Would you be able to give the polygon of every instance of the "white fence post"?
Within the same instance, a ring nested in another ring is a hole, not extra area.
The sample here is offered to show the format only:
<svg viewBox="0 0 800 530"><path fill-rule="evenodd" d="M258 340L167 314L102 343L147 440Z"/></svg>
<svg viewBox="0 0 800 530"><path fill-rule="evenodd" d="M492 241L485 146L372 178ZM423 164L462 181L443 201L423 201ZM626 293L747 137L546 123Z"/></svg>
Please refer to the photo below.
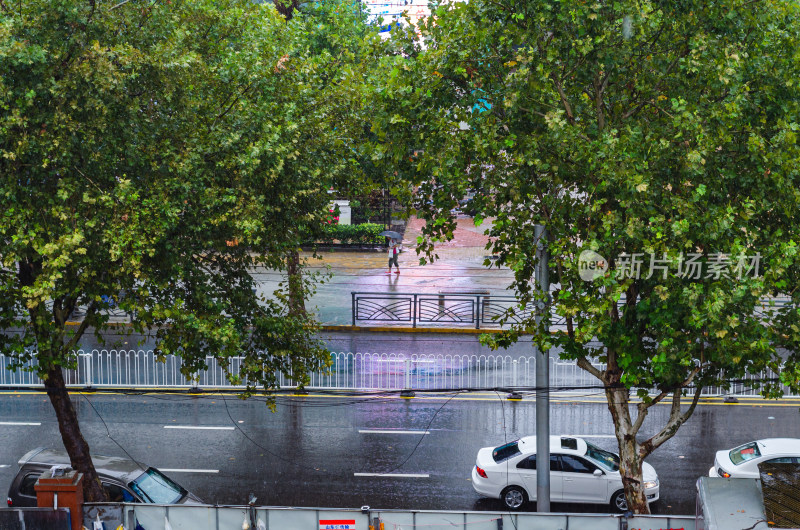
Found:
<svg viewBox="0 0 800 530"><path fill-rule="evenodd" d="M410 358L406 358L404 364L405 368L404 381L404 389L402 389L401 394L402 397L413 397L416 395L412 389L412 361Z"/></svg>
<svg viewBox="0 0 800 530"><path fill-rule="evenodd" d="M92 388L93 384L93 374L92 374L94 351L89 353L79 352L79 358L83 357L84 363L84 388Z"/></svg>

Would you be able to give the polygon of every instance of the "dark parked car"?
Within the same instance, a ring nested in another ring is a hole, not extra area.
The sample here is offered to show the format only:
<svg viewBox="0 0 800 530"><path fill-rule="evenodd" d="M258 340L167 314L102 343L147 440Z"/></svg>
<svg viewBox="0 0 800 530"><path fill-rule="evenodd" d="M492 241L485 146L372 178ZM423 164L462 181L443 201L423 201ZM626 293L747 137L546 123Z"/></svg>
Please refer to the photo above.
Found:
<svg viewBox="0 0 800 530"><path fill-rule="evenodd" d="M92 459L97 472L111 502L151 503L158 504L203 504L203 501L154 468L145 466L132 460L124 458L94 455ZM70 466L70 461L66 452L37 448L24 455L18 462L20 468L9 489L7 502L10 507L35 507L37 504L34 486L41 473L59 465Z"/></svg>

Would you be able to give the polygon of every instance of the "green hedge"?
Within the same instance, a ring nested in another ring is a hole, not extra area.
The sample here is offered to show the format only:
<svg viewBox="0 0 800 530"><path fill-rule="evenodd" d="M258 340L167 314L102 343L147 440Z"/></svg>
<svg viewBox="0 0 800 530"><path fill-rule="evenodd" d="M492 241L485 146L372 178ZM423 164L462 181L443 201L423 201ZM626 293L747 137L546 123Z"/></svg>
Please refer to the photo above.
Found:
<svg viewBox="0 0 800 530"><path fill-rule="evenodd" d="M333 224L324 226L324 235L316 242L326 244L332 244L337 242L344 244L362 244L366 245L383 244L386 239L378 234L385 230L384 225L373 223L364 223L355 225L343 225Z"/></svg>

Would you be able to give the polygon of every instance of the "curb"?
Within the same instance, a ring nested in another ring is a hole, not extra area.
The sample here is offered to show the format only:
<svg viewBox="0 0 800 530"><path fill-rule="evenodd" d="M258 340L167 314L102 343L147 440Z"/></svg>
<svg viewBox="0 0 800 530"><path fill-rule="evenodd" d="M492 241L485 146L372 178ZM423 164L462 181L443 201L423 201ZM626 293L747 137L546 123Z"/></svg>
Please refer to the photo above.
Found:
<svg viewBox="0 0 800 530"><path fill-rule="evenodd" d="M320 331L329 332L366 332L389 333L417 333L428 334L432 333L447 334L468 334L477 335L487 333L499 333L505 330L497 329L453 328L423 328L403 327L381 326L364 326L342 325L323 325L319 327ZM131 327L131 324L127 322L108 322L109 327ZM78 321L67 321L64 325L73 326L78 326L82 323Z"/></svg>
<svg viewBox="0 0 800 530"><path fill-rule="evenodd" d="M505 330L494 329L456 328L423 328L403 327L381 326L365 326L343 325L322 325L319 330L330 332L368 332L391 333L429 333L452 334L472 334L499 333Z"/></svg>

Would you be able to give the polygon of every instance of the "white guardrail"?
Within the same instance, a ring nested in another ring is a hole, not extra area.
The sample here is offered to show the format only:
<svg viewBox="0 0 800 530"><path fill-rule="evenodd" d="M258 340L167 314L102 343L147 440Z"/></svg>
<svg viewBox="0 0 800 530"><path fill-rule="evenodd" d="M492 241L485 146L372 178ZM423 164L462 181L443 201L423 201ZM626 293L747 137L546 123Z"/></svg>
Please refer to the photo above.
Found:
<svg viewBox="0 0 800 530"><path fill-rule="evenodd" d="M431 530L441 529L466 530L564 530L569 529L592 530L620 530L625 529L648 530L695 530L695 516L633 516L597 514L554 514L458 511L367 510L310 508L194 506L182 505L167 506L143 504L130 505L88 504L84 507L84 526L89 529L98 516L108 529L123 525L125 529L164 530L168 525L174 530L224 530L246 528L254 530L370 530L414 530L418 529Z"/></svg>
<svg viewBox="0 0 800 530"><path fill-rule="evenodd" d="M332 352L330 369L311 374L308 390L424 390L518 388L535 386L536 356L513 357L509 355L420 355ZM153 350L77 350L77 369L64 371L67 386L83 388L233 389L244 388L229 383L218 360L210 356L206 358L207 369L189 379L181 373L182 358L168 354L161 362ZM550 358L550 383L553 392L602 393L602 388L598 380L572 362ZM35 360L13 371L8 369L14 359L0 353L0 387L35 388L44 385L33 371ZM736 383L728 390L717 388L704 388L703 395L757 396L759 392L742 383ZM278 380L281 389L293 389L298 385L290 378L280 373ZM238 374L244 357L228 358L231 373ZM770 371L747 376L754 381L775 377ZM603 369L604 365L597 363L596 367Z"/></svg>

